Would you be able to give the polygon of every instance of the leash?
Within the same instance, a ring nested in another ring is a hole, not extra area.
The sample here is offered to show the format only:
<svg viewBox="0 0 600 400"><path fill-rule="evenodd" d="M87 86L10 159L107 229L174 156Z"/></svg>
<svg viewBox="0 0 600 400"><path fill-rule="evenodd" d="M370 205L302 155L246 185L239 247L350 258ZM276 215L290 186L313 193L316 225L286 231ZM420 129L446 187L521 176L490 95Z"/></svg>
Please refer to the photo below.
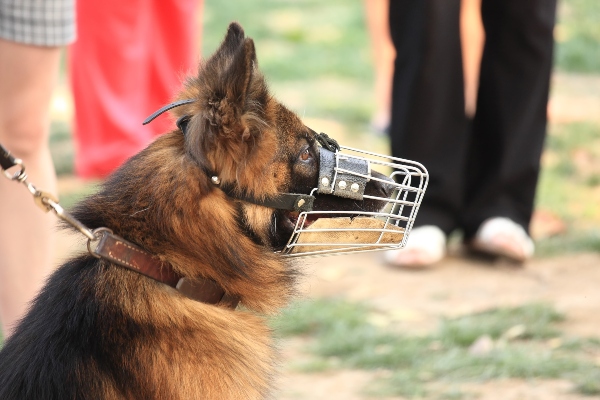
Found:
<svg viewBox="0 0 600 400"><path fill-rule="evenodd" d="M114 234L110 229L103 227L91 230L67 212L59 203L58 199L51 194L39 190L27 180L26 168L21 159L16 158L0 144L0 166L5 177L12 181L24 184L32 195L37 206L45 212L53 211L57 217L73 227L88 238L87 247L89 253L96 258L103 259L143 275L174 288L185 296L194 300L213 305L220 304L235 309L239 301L236 297L230 296L213 280L204 278L190 279L182 276L175 272L170 264L147 252L136 245Z"/></svg>
<svg viewBox="0 0 600 400"><path fill-rule="evenodd" d="M92 230L88 228L69 214L60 206L57 198L50 194L39 190L32 184L27 181L27 175L25 166L21 159L16 158L0 144L0 164L4 174L9 180L24 184L32 195L34 199L35 204L45 212L54 211L57 217L74 227L91 241L97 239ZM9 170L14 167L18 167L17 171L11 174Z"/></svg>

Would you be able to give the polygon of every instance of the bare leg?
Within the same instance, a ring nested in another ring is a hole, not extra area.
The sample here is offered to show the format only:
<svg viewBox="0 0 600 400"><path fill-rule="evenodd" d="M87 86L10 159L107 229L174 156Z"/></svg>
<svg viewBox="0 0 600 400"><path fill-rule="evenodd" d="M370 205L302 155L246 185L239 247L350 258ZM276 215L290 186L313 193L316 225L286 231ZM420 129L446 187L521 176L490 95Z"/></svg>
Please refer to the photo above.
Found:
<svg viewBox="0 0 600 400"><path fill-rule="evenodd" d="M56 177L48 146L49 126L49 104L57 78L61 48L28 46L0 39L0 93L0 142L17 157L24 161L30 181L39 189L56 194ZM14 326L27 310L28 303L37 293L51 267L54 243L52 230L55 222L52 215L46 214L35 205L31 195L25 188L0 176L0 321L5 338L10 335Z"/></svg>
<svg viewBox="0 0 600 400"><path fill-rule="evenodd" d="M464 74L465 112L468 117L471 118L475 115L477 100L477 93L479 85L479 73L485 37L481 16L481 0L461 0L461 13L460 17L462 53Z"/></svg>
<svg viewBox="0 0 600 400"><path fill-rule="evenodd" d="M395 50L390 37L388 16L389 10L388 0L365 0L365 8L367 24L371 41L374 66L375 80L375 85L374 89L376 110L371 123L376 130L381 131L388 128L390 122L391 104L391 93L395 54Z"/></svg>

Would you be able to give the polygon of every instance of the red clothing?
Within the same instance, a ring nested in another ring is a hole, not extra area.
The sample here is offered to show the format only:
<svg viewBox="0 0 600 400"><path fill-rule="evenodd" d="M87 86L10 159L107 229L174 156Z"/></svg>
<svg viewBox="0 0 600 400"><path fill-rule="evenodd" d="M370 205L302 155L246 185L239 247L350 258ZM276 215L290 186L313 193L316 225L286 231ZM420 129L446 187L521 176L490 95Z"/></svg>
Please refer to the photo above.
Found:
<svg viewBox="0 0 600 400"><path fill-rule="evenodd" d="M184 76L195 72L199 59L198 12L199 0L108 0L98 1L86 0L77 2L78 40L71 46L70 65L71 82L75 105L74 135L76 144L75 170L78 175L85 178L106 177L127 159L145 147L158 135L172 129L174 125L166 114L146 126L142 126L142 121L155 110L170 102L180 87Z"/></svg>

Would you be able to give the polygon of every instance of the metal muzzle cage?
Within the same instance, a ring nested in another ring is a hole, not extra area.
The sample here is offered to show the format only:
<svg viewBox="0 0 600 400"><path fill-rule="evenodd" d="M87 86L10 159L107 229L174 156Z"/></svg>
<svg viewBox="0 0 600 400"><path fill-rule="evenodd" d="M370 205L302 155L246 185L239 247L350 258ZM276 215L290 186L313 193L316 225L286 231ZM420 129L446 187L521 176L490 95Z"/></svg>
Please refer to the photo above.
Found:
<svg viewBox="0 0 600 400"><path fill-rule="evenodd" d="M428 183L428 173L424 166L412 161L341 146L340 150L335 152L320 148L320 171L318 185L311 194L330 194L360 201L372 200L381 205L378 211L363 211L359 210L345 211L306 211L300 213L293 233L282 253L291 257L315 255L324 255L404 248L406 244ZM370 181L377 181L392 187L390 197L382 197L366 194L365 189ZM371 174L373 169L383 175Z"/></svg>

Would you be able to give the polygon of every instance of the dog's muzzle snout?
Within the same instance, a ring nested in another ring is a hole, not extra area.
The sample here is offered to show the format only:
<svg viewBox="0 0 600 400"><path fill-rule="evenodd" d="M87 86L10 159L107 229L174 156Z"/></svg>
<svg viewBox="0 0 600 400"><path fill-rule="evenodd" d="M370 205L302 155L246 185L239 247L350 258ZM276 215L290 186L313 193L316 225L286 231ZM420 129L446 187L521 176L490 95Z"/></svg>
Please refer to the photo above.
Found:
<svg viewBox="0 0 600 400"><path fill-rule="evenodd" d="M295 220L295 227L291 238L282 252L290 256L323 255L398 248L405 246L428 182L427 170L420 163L338 145L324 134L314 134L321 145L319 149L319 171L317 184L311 193L322 197L316 196L318 204L315 210L301 212Z"/></svg>

